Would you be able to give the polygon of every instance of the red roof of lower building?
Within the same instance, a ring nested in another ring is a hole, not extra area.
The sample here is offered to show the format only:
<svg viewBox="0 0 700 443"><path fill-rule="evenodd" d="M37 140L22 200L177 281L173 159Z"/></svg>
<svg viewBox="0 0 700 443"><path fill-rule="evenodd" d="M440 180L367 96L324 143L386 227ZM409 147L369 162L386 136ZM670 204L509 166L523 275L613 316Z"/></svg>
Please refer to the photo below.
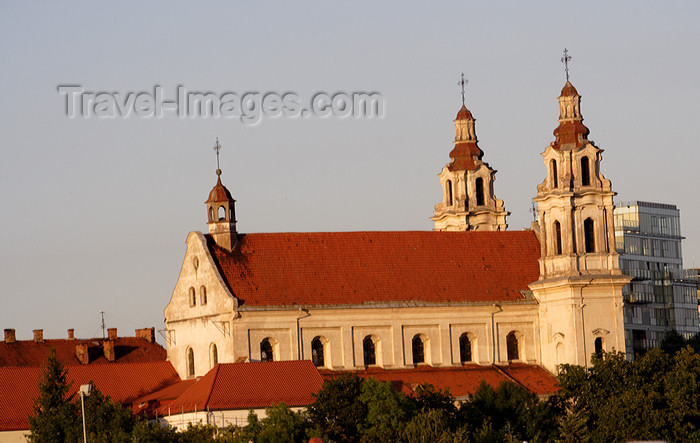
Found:
<svg viewBox="0 0 700 443"><path fill-rule="evenodd" d="M162 405L158 410L158 415L163 415L204 410L262 409L281 402L289 406L305 406L314 402L313 395L322 387L323 379L311 361L283 361L218 364L171 403Z"/></svg>
<svg viewBox="0 0 700 443"><path fill-rule="evenodd" d="M104 395L121 404L129 404L139 397L180 381L178 374L169 362L159 362L127 363L102 364L68 367L67 379L72 385L69 391L69 395L77 392L80 386L91 381ZM5 367L0 369L0 431L20 430L29 429L28 416L32 414L34 402L39 396L39 383L43 376L41 367Z"/></svg>
<svg viewBox="0 0 700 443"><path fill-rule="evenodd" d="M398 232L277 233L240 235L237 246L230 252L217 246L210 239L209 247L225 281L243 306L326 305L351 305L388 302L407 302L430 303L514 301L525 299L521 291L529 290L527 285L539 279L539 242L533 231L467 232L404 231Z"/></svg>
<svg viewBox="0 0 700 443"><path fill-rule="evenodd" d="M372 367L359 371L346 371L364 378L373 378L380 381L391 382L394 388L408 395L412 394L418 386L423 386L429 384L440 390L448 389L452 396L458 399L464 398L475 393L482 381L496 389L502 382L510 381L523 386L537 395L547 395L555 393L558 389L556 377L540 366L518 363L513 363L506 366L469 364L459 367L433 367L426 365L420 365L414 368L400 369L384 369L377 367ZM322 370L321 374L327 379L334 377L343 372L327 370Z"/></svg>

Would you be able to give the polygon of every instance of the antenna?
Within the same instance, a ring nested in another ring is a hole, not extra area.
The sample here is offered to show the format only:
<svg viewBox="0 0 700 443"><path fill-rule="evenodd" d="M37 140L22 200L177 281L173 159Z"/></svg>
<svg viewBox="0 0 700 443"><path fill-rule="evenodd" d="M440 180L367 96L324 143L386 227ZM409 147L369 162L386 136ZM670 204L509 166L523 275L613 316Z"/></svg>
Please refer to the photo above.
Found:
<svg viewBox="0 0 700 443"><path fill-rule="evenodd" d="M103 340L106 338L105 333L105 327L106 329L104 315L105 311L103 310L100 311L101 317L101 322L102 336Z"/></svg>

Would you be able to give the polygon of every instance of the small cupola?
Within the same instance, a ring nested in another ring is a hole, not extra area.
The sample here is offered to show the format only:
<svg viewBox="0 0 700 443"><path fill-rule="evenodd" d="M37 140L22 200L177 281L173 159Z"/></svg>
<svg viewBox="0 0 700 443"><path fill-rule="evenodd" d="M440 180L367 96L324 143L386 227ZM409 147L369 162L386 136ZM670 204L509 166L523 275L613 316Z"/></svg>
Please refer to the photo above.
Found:
<svg viewBox="0 0 700 443"><path fill-rule="evenodd" d="M211 191L206 202L207 208L209 233L217 245L228 250L232 250L236 243L237 238L235 208L235 200L229 191L221 182L221 170L219 167L219 151L221 147L217 138L216 145L214 148L217 154L217 182Z"/></svg>

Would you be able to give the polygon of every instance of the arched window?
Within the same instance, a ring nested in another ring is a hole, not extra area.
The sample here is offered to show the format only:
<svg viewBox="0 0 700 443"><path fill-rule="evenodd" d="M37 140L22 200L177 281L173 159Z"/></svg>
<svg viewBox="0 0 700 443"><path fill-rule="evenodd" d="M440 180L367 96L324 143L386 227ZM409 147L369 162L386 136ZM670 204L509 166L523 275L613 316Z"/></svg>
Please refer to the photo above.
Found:
<svg viewBox="0 0 700 443"><path fill-rule="evenodd" d="M376 364L376 348L375 343L371 336L366 336L363 340L363 349L364 365L367 366Z"/></svg>
<svg viewBox="0 0 700 443"><path fill-rule="evenodd" d="M414 365L425 362L424 348L424 344L423 340L419 335L415 335L412 340L412 345L413 363Z"/></svg>
<svg viewBox="0 0 700 443"><path fill-rule="evenodd" d="M207 295L206 288L205 286L201 286L200 289L200 301L201 305L206 305L207 303Z"/></svg>
<svg viewBox="0 0 700 443"><path fill-rule="evenodd" d="M581 158L581 178L582 186L589 186L590 184L589 163L589 159L585 156Z"/></svg>
<svg viewBox="0 0 700 443"><path fill-rule="evenodd" d="M218 364L218 352L216 344L212 343L210 346L210 368L212 368Z"/></svg>
<svg viewBox="0 0 700 443"><path fill-rule="evenodd" d="M214 220L214 210L211 206L209 209L208 219L209 217L209 222L215 221Z"/></svg>
<svg viewBox="0 0 700 443"><path fill-rule="evenodd" d="M562 246L561 227L560 223L557 221L554 222L555 238L555 246L557 256L562 254Z"/></svg>
<svg viewBox="0 0 700 443"><path fill-rule="evenodd" d="M452 207L453 203L453 195L452 184L451 180L446 180L446 184L447 205Z"/></svg>
<svg viewBox="0 0 700 443"><path fill-rule="evenodd" d="M475 182L476 190L476 202L477 206L481 206L485 204L484 201L484 193L483 178L479 177L480 178L477 178Z"/></svg>
<svg viewBox="0 0 700 443"><path fill-rule="evenodd" d="M194 287L190 287L189 290L189 301L190 307L192 307L196 306L196 300L195 289Z"/></svg>
<svg viewBox="0 0 700 443"><path fill-rule="evenodd" d="M218 220L225 220L226 215L226 211L223 205L218 208Z"/></svg>
<svg viewBox="0 0 700 443"><path fill-rule="evenodd" d="M459 341L460 357L460 362L463 363L472 361L472 345L467 333L463 333L460 337Z"/></svg>
<svg viewBox="0 0 700 443"><path fill-rule="evenodd" d="M195 368L194 353L192 348L187 348L186 354L187 370L187 376L190 377L194 377L195 373Z"/></svg>
<svg viewBox="0 0 700 443"><path fill-rule="evenodd" d="M312 354L312 359L314 366L321 367L325 366L324 349L324 345L320 337L316 336L311 342Z"/></svg>
<svg viewBox="0 0 700 443"><path fill-rule="evenodd" d="M601 337L597 337L594 342L594 345L595 353L598 357L602 356L603 350L603 342Z"/></svg>
<svg viewBox="0 0 700 443"><path fill-rule="evenodd" d="M273 348L268 338L266 338L261 341L260 346L261 361L265 362L268 361L274 361Z"/></svg>
<svg viewBox="0 0 700 443"><path fill-rule="evenodd" d="M586 253L590 253L595 252L594 225L594 221L591 218L587 218L584 222L585 251Z"/></svg>
<svg viewBox="0 0 700 443"><path fill-rule="evenodd" d="M506 337L508 361L515 360L519 360L519 354L518 339L516 336L515 332L511 331Z"/></svg>
<svg viewBox="0 0 700 443"><path fill-rule="evenodd" d="M552 187L554 188L558 188L558 176L557 165L556 160L552 159L550 163L551 167L552 181Z"/></svg>

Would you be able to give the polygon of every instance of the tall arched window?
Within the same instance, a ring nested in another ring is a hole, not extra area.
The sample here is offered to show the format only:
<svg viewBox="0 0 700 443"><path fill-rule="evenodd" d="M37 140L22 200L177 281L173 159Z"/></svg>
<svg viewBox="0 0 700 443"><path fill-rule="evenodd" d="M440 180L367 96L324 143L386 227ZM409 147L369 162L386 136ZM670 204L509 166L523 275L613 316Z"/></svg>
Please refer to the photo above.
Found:
<svg viewBox="0 0 700 443"><path fill-rule="evenodd" d="M195 373L195 368L194 353L192 348L187 348L186 354L187 368L187 376L190 377L194 377Z"/></svg>
<svg viewBox="0 0 700 443"><path fill-rule="evenodd" d="M562 254L562 246L561 227L560 223L557 221L554 222L555 238L555 246L557 256Z"/></svg>
<svg viewBox="0 0 700 443"><path fill-rule="evenodd" d="M452 207L453 203L453 193L452 184L451 180L447 180L446 183L446 187L447 205Z"/></svg>
<svg viewBox="0 0 700 443"><path fill-rule="evenodd" d="M426 362L425 361L424 348L424 344L423 340L419 335L415 335L412 340L413 365Z"/></svg>
<svg viewBox="0 0 700 443"><path fill-rule="evenodd" d="M460 337L459 341L460 357L460 362L463 363L472 361L472 345L467 333L463 333Z"/></svg>
<svg viewBox="0 0 700 443"><path fill-rule="evenodd" d="M260 346L261 361L265 362L266 361L274 361L273 348L268 338L266 338L261 341Z"/></svg>
<svg viewBox="0 0 700 443"><path fill-rule="evenodd" d="M483 178L479 177L480 178L477 178L475 182L476 190L476 202L477 206L481 206L485 204L484 201L484 191Z"/></svg>
<svg viewBox="0 0 700 443"><path fill-rule="evenodd" d="M363 340L363 349L364 365L367 366L376 364L376 348L375 343L371 336L366 336Z"/></svg>
<svg viewBox="0 0 700 443"><path fill-rule="evenodd" d="M601 337L597 337L594 342L594 344L595 354L598 356L602 356L603 350L603 342Z"/></svg>
<svg viewBox="0 0 700 443"><path fill-rule="evenodd" d="M311 342L312 354L312 359L314 366L321 367L325 366L324 349L324 345L320 337L316 336Z"/></svg>
<svg viewBox="0 0 700 443"><path fill-rule="evenodd" d="M581 176L582 186L589 186L590 184L589 163L589 159L585 156L581 158Z"/></svg>
<svg viewBox="0 0 700 443"><path fill-rule="evenodd" d="M551 167L552 181L552 187L554 188L558 188L558 176L557 165L556 160L552 159L550 163Z"/></svg>
<svg viewBox="0 0 700 443"><path fill-rule="evenodd" d="M203 284L200 288L200 301L201 305L206 305L207 303L207 295L206 288Z"/></svg>
<svg viewBox="0 0 700 443"><path fill-rule="evenodd" d="M594 233L595 235L594 226L594 222L591 218L587 218L584 222L585 251L586 253L590 253L595 252L595 242Z"/></svg>
<svg viewBox="0 0 700 443"><path fill-rule="evenodd" d="M196 298L195 289L194 287L190 287L189 290L189 301L190 307L192 307L196 306Z"/></svg>
<svg viewBox="0 0 700 443"><path fill-rule="evenodd" d="M210 368L212 368L218 364L218 352L216 344L212 343L210 346Z"/></svg>
<svg viewBox="0 0 700 443"><path fill-rule="evenodd" d="M519 360L519 354L518 339L514 331L511 331L506 338L507 348L507 352L508 360Z"/></svg>
<svg viewBox="0 0 700 443"><path fill-rule="evenodd" d="M226 211L223 205L218 208L218 220L225 220L226 215Z"/></svg>

